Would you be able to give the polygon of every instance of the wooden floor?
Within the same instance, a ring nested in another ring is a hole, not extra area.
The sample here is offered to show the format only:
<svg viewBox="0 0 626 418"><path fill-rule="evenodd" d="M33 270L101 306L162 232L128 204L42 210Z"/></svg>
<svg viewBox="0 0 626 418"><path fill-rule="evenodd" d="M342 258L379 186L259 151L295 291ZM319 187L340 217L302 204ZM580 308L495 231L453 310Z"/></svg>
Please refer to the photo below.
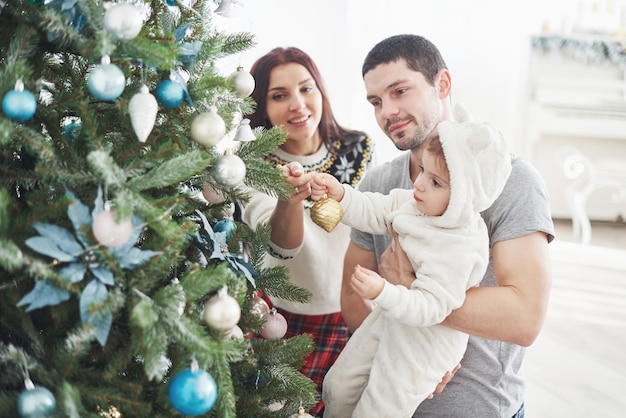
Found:
<svg viewBox="0 0 626 418"><path fill-rule="evenodd" d="M524 365L524 371L527 379L526 416L530 418L559 418L563 417L608 418L626 417L626 224L593 224L591 245L585 246L575 243L569 222L557 222L557 240L550 244L554 279L549 312L542 332L536 341L528 350Z"/></svg>

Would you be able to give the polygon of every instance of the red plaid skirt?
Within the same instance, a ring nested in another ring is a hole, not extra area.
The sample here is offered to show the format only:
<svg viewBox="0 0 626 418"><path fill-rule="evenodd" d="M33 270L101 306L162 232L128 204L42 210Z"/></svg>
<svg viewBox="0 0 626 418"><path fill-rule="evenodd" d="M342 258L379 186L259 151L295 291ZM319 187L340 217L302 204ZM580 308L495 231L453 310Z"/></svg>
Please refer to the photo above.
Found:
<svg viewBox="0 0 626 418"><path fill-rule="evenodd" d="M299 370L305 375L315 382L321 397L322 383L327 371L335 361L346 344L350 335L349 331L343 319L341 312L324 315L302 315L292 313L276 308L287 320L288 329L284 338L288 338L305 333L310 334L315 344L315 350L306 358L304 366ZM312 415L322 417L324 406L322 400L308 412Z"/></svg>

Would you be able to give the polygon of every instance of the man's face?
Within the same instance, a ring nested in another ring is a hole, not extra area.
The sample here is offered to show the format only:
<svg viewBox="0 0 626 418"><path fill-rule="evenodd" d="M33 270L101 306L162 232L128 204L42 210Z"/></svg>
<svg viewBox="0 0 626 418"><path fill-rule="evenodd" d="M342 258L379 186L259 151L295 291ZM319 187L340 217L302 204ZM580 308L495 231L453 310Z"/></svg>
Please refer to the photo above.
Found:
<svg viewBox="0 0 626 418"><path fill-rule="evenodd" d="M398 149L405 150L416 148L434 133L436 127L442 118L442 110L437 79L434 86L428 83L422 73L409 69L404 59L379 65L365 74L364 81L368 101L373 105L376 119L380 127L393 142Z"/></svg>

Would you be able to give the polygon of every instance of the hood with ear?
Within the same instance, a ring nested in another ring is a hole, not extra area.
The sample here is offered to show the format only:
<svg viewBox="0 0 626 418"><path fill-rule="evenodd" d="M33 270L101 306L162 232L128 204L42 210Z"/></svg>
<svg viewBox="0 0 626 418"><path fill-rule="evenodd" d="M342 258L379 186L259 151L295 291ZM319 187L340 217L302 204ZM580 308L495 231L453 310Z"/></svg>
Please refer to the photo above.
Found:
<svg viewBox="0 0 626 418"><path fill-rule="evenodd" d="M498 129L489 123L478 123L467 120L463 122L449 121L443 121L438 126L439 135L450 176L451 197L448 207L444 213L433 221L442 227L453 227L461 223L471 221L477 213L489 208L502 191L511 171L510 152L506 141Z"/></svg>

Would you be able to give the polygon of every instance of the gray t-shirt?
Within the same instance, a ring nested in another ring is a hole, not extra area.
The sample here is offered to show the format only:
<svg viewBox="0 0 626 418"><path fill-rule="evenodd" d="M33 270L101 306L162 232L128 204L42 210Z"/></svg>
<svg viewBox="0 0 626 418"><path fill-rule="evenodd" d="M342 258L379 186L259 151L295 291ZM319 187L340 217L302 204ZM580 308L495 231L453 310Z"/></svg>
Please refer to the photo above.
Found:
<svg viewBox="0 0 626 418"><path fill-rule="evenodd" d="M413 417L430 417L505 418L513 416L523 402L525 385L520 369L526 348L513 344L471 336L459 370L441 393L421 403ZM489 232L490 242L490 257L488 269L480 286L496 286L491 249L496 242L517 238L538 231L548 233L548 242L554 238L554 230L546 187L538 171L526 161L516 156L511 156L512 172L501 195L490 208L482 213ZM386 193L395 188L413 188L409 172L409 151L391 161L371 169L359 185L359 190ZM375 236L352 229L351 239L362 248L376 252L377 260L392 240L390 236Z"/></svg>

